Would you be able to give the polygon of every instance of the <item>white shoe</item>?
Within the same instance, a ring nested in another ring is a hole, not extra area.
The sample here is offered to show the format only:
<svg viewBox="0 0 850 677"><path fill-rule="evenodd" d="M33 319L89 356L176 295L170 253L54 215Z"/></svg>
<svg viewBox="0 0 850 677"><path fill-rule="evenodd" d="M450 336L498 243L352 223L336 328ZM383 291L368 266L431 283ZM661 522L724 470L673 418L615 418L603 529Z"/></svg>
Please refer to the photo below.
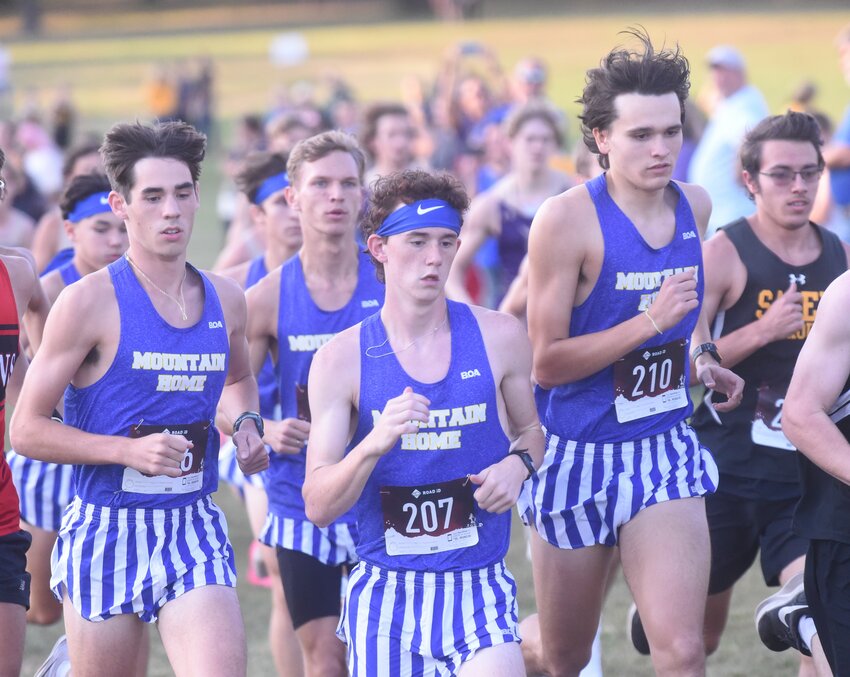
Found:
<svg viewBox="0 0 850 677"><path fill-rule="evenodd" d="M34 677L70 677L71 673L71 665L67 645L66 635L62 635L56 642L47 658L35 673Z"/></svg>

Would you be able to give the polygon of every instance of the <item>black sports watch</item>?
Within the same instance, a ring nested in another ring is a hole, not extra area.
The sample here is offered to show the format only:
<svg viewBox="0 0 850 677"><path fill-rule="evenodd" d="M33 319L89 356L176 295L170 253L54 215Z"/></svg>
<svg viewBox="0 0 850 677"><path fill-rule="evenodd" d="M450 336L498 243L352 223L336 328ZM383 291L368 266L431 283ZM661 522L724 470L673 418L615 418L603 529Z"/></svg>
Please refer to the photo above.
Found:
<svg viewBox="0 0 850 677"><path fill-rule="evenodd" d="M262 417L259 413L251 411L246 411L239 416L233 423L233 433L238 432L239 429L243 421L248 420L252 420L255 424L260 438L264 438L264 426Z"/></svg>
<svg viewBox="0 0 850 677"><path fill-rule="evenodd" d="M712 342L707 342L696 347L691 354L691 359L695 362L698 357L704 353L710 354L718 364L722 364L722 359L717 349L717 346Z"/></svg>
<svg viewBox="0 0 850 677"><path fill-rule="evenodd" d="M509 455L514 455L520 458L520 459L527 469L528 473L527 479L531 478L535 474L536 470L534 466L533 461L527 449L514 449L509 452Z"/></svg>

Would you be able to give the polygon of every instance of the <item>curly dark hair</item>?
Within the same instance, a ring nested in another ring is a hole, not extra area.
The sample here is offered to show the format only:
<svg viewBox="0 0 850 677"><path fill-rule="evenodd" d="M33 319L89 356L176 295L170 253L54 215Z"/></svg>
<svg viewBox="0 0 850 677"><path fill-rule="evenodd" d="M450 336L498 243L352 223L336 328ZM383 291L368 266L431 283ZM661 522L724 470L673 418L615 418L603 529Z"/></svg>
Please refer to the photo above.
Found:
<svg viewBox="0 0 850 677"><path fill-rule="evenodd" d="M449 173L432 173L421 170L404 170L384 176L377 180L373 187L366 214L361 225L364 242L377 231L387 217L399 207L400 203L409 204L425 199L439 199L446 202L463 215L469 207L470 200L461 182ZM376 269L376 276L379 281L385 282L383 264L371 257Z"/></svg>
<svg viewBox="0 0 850 677"><path fill-rule="evenodd" d="M583 113L579 116L584 143L597 158L601 167L606 170L610 166L607 156L600 153L593 135L593 129L607 129L617 117L615 98L622 94L662 95L673 92L679 99L682 123L685 117L685 104L690 88L690 65L677 44L673 49L655 50L645 30L639 27L622 32L637 39L643 45L643 51L630 50L620 47L614 49L603 58L599 67L588 71L582 96L576 101L583 106Z"/></svg>
<svg viewBox="0 0 850 677"><path fill-rule="evenodd" d="M94 194L111 191L111 186L109 180L105 175L97 173L92 173L75 177L67 186L62 196L60 203L60 207L63 219L67 219L80 201Z"/></svg>
<svg viewBox="0 0 850 677"><path fill-rule="evenodd" d="M192 126L184 122L175 121L146 125L139 122L131 123L118 123L108 131L100 150L106 173L114 190L119 193L129 202L130 194L135 182L135 164L144 158L164 158L177 160L187 165L193 182L197 183L200 177L201 167L206 148L206 137Z"/></svg>

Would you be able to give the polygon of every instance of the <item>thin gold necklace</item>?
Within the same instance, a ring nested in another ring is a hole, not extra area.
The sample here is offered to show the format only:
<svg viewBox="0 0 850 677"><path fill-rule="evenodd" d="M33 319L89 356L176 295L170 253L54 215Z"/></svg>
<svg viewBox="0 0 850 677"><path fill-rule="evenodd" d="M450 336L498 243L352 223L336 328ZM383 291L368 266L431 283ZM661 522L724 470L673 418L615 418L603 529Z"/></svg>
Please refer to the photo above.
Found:
<svg viewBox="0 0 850 677"><path fill-rule="evenodd" d="M128 253L125 254L126 259L137 272L151 285L157 290L177 305L181 313L182 320L187 322L188 318L186 308L186 304L183 291L183 286L186 278L187 270L184 264L184 272L180 283L179 290L180 300L171 295L156 284L132 259Z"/></svg>
<svg viewBox="0 0 850 677"><path fill-rule="evenodd" d="M430 330L412 340L411 342L398 350L390 350L382 353L374 354L370 351L376 350L389 343L389 337L381 343L375 346L368 346L365 351L366 356L373 358L379 358L401 353L407 350L419 341L424 338L434 334L442 328L448 322L448 308L446 314L442 322Z"/></svg>

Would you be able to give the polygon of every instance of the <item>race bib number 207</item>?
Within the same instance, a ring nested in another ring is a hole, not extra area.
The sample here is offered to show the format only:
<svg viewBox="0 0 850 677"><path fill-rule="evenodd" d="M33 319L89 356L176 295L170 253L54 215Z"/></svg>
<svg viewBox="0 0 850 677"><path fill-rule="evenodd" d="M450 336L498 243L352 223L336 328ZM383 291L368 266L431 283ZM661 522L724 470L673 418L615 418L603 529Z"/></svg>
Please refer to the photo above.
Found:
<svg viewBox="0 0 850 677"><path fill-rule="evenodd" d="M478 543L478 531L474 508L473 484L465 477L446 482L410 487L386 486L380 487L380 492L384 521L384 531L387 555L430 554L474 546Z"/></svg>

